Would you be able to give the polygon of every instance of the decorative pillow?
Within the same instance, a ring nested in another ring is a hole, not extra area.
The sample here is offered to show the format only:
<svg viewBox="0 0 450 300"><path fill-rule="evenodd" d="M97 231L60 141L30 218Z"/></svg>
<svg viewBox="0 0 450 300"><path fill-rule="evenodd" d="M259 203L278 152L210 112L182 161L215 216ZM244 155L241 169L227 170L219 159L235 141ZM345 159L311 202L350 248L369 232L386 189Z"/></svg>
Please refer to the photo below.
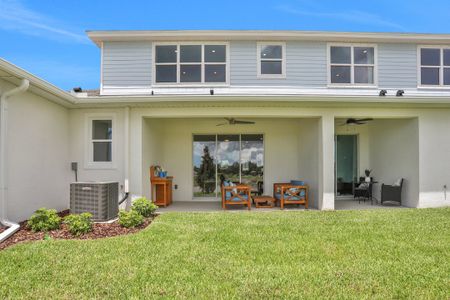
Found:
<svg viewBox="0 0 450 300"><path fill-rule="evenodd" d="M230 181L229 186L234 187L236 186L236 184L232 182L231 183ZM237 194L237 188L235 188L231 191L235 194Z"/></svg>
<svg viewBox="0 0 450 300"><path fill-rule="evenodd" d="M401 185L402 179L403 178L400 178L398 179L394 182L392 186L396 186L399 187Z"/></svg>
<svg viewBox="0 0 450 300"><path fill-rule="evenodd" d="M289 192L292 194L297 194L299 190L298 188L292 187L294 188L289 188Z"/></svg>
<svg viewBox="0 0 450 300"><path fill-rule="evenodd" d="M291 180L291 184L293 185L304 186L305 184L305 182L301 180Z"/></svg>

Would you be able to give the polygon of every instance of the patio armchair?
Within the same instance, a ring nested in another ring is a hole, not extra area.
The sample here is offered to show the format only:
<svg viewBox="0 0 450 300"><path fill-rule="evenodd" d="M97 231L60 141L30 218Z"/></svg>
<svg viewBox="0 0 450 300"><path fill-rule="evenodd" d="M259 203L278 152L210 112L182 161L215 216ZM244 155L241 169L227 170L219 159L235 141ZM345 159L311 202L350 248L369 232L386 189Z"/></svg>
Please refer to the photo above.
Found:
<svg viewBox="0 0 450 300"><path fill-rule="evenodd" d="M308 193L309 187L302 181L293 180L288 183L274 183L273 195L276 200L280 202L280 208L283 209L286 204L291 204L304 205L305 209L308 209Z"/></svg>
<svg viewBox="0 0 450 300"><path fill-rule="evenodd" d="M221 185L222 207L224 209L226 209L227 205L242 205L247 206L248 210L252 209L251 208L251 187L247 185L241 184L232 185L227 181L223 181Z"/></svg>
<svg viewBox="0 0 450 300"><path fill-rule="evenodd" d="M361 201L361 197L362 199L363 197L364 203L366 199L371 201L372 206L373 204L373 198L372 194L373 186L373 179L371 176L371 181L366 183L364 177L360 177L359 183L355 183L354 190L354 198L358 198L359 204Z"/></svg>
<svg viewBox="0 0 450 300"><path fill-rule="evenodd" d="M402 187L404 179L403 178L399 180L399 184L395 185L390 185L382 184L381 191L381 205L385 202L398 202L399 205L401 205L401 195Z"/></svg>

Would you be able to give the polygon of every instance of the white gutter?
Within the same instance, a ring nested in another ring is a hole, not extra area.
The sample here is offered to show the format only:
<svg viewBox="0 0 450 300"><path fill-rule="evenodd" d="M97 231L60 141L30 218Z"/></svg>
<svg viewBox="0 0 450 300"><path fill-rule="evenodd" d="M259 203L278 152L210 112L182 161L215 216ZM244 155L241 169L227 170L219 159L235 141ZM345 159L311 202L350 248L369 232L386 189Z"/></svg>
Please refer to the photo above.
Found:
<svg viewBox="0 0 450 300"><path fill-rule="evenodd" d="M12 222L7 220L7 194L8 189L6 175L7 177L7 155L6 151L7 131L7 98L25 91L29 88L30 83L28 79L22 79L21 84L17 87L3 93L0 98L0 170L0 223L10 228L0 234L0 243L5 240L13 234L20 228L19 224Z"/></svg>

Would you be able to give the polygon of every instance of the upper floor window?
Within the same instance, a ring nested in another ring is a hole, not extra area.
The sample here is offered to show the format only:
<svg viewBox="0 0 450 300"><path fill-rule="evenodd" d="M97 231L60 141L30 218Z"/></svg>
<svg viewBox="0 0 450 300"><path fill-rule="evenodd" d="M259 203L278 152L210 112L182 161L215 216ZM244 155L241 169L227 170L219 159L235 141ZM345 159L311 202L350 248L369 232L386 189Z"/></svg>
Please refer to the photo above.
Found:
<svg viewBox="0 0 450 300"><path fill-rule="evenodd" d="M329 48L329 83L333 85L375 85L376 61L376 51L375 46L355 45L331 45Z"/></svg>
<svg viewBox="0 0 450 300"><path fill-rule="evenodd" d="M155 45L155 63L154 80L156 84L171 84L178 83L182 84L217 83L227 83L227 44L187 44L177 44Z"/></svg>
<svg viewBox="0 0 450 300"><path fill-rule="evenodd" d="M450 86L450 48L434 47L421 47L420 50L420 73L419 71L420 84L423 86Z"/></svg>
<svg viewBox="0 0 450 300"><path fill-rule="evenodd" d="M285 77L285 68L286 64L285 53L285 43L257 43L258 71L258 77L267 78L274 78Z"/></svg>

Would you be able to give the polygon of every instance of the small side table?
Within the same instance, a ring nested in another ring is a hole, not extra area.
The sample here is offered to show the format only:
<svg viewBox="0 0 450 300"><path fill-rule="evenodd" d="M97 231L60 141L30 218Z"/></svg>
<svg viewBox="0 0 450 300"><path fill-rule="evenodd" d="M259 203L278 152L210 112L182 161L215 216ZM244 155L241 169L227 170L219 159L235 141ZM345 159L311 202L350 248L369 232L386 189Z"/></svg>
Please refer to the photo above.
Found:
<svg viewBox="0 0 450 300"><path fill-rule="evenodd" d="M265 195L261 195L263 196L254 196L253 199L255 203L256 208L273 208L275 205L276 200L273 197Z"/></svg>

